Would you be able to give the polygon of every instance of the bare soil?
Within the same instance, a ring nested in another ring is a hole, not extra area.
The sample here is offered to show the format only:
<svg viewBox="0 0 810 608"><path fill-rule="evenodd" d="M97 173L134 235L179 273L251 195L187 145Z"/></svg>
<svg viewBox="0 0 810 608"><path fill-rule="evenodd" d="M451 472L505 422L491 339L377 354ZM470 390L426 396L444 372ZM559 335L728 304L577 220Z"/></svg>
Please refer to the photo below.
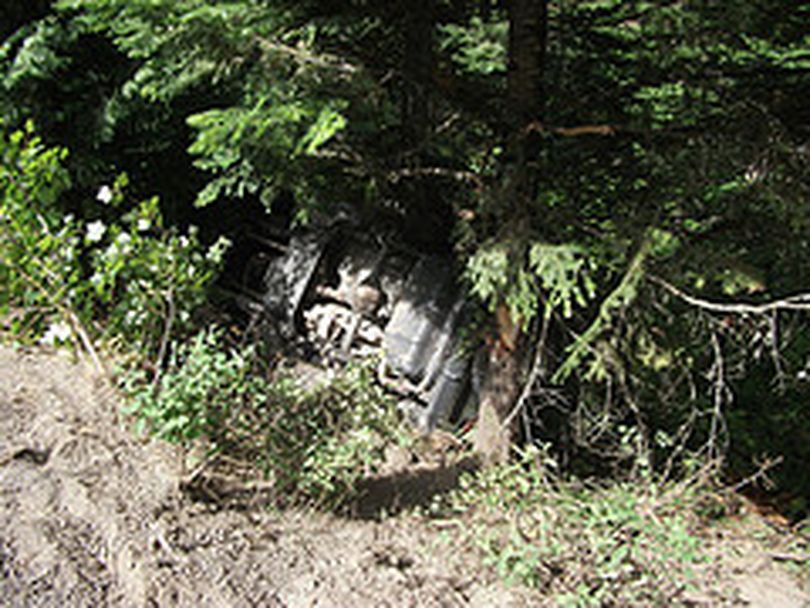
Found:
<svg viewBox="0 0 810 608"><path fill-rule="evenodd" d="M440 523L404 513L386 518L365 517L362 508L354 519L308 513L273 512L248 500L219 500L184 487L183 455L170 445L136 439L118 415L120 405L114 392L85 367L55 353L14 351L0 346L0 605L72 607L210 606L214 607L399 606L546 606L550 601L532 590L504 586L470 548L448 540ZM810 597L763 544L733 530L714 532L715 561L702 572L691 606L737 605L799 607L810 605ZM379 486L408 505L409 492L424 479L415 471L403 484L379 479ZM457 477L457 471L444 468L429 491L446 489Z"/></svg>

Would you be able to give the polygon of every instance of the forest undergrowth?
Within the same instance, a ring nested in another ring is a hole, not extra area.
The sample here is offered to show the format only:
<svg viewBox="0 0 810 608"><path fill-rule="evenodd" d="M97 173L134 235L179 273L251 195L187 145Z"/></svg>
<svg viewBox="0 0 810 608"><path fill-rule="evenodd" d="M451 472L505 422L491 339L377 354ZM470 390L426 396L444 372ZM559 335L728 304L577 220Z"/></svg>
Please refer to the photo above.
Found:
<svg viewBox="0 0 810 608"><path fill-rule="evenodd" d="M3 224L4 336L13 343L63 345L90 357L99 372L121 388L133 434L152 434L186 449L189 471L179 485L194 499L215 504L241 504L247 495L253 508L324 510L350 517L355 512L375 519L413 510L427 521L443 521L453 535L507 583L534 589L566 606L661 605L684 601L699 588L689 583L710 558L703 543L710 525L736 512L739 499L721 487L721 463L697 457L681 473L665 480L652 468L636 437L628 429L626 474L577 479L561 468L550 445L529 444L508 464L480 469L465 437L454 438L451 450L407 430L392 401L374 379L373 365L356 364L313 387L303 388L294 377L272 372L253 348L242 347L223 331L212 328L196 333L202 290L213 278L224 243L206 250L190 232L184 236L164 227L156 204L147 200L117 222L76 220L53 211L64 177L59 164L65 153L45 148L30 128L4 137ZM100 211L124 195L121 180L97 199ZM802 552L806 550L807 525L782 530ZM747 481L754 484L768 479L764 468ZM798 567L807 571L806 553L799 553ZM409 477L420 481L418 486L400 481Z"/></svg>
<svg viewBox="0 0 810 608"><path fill-rule="evenodd" d="M479 588L457 571L437 580L421 557L371 544L356 568L390 573L419 602L493 605L486 593L516 588L515 605L618 606L758 604L754 581L779 580L800 606L808 577L810 524L810 382L808 152L806 8L767 0L730 3L724 12L702 1L656 6L646 2L568 1L362 3L169 0L60 0L0 8L0 329L10 367L55 348L86 358L111 390L127 434L104 429L106 452L153 461L134 445L175 445L184 471L173 478L177 537L131 538L137 552L150 543L185 585L177 597L192 598L197 570L210 574L205 543L181 538L193 519L182 507L265 517L326 517L343 532L366 538L367 525L419 525L419 541L442 537L471 560L460 564L488 581ZM319 370L318 382L303 381L294 358L256 332L272 315L236 309L256 293L225 294L224 274L240 276L269 257L247 243L270 216L290 234L346 214L380 244L454 259L458 291L468 295L460 349L487 370L476 387L478 418L424 436L409 427L377 377L374 359ZM9 449L0 462L11 495L0 550L4 577L24 597L38 576L24 567L39 542L98 575L89 588L75 576L68 583L93 600L107 588L149 596L160 578L145 561L151 582L118 576L98 522L81 516L91 503L64 465L95 430L59 428L72 438L52 439L26 417L14 398L7 401ZM24 526L28 496L9 472L30 475L70 504L39 506L76 544L66 548ZM286 589L278 605L316 597L308 578L303 596ZM244 573L239 584L255 584L269 603L277 591ZM739 568L748 581L733 580L734 558L758 556ZM49 425L53 420L21 391L18 397ZM225 605L237 595L212 587ZM79 481L105 494L93 475Z"/></svg>

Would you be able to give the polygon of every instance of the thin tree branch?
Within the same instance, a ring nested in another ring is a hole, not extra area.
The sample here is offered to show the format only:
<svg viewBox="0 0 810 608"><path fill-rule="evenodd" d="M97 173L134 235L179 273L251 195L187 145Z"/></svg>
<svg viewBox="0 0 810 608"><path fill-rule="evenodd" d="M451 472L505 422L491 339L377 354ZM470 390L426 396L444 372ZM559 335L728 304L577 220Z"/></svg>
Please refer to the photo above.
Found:
<svg viewBox="0 0 810 608"><path fill-rule="evenodd" d="M267 39L257 35L255 39L262 50L268 52L286 55L294 59L303 64L308 64L317 67L335 70L348 74L354 74L358 72L359 68L337 57L325 54L317 55L303 49L286 45L273 41Z"/></svg>
<svg viewBox="0 0 810 608"><path fill-rule="evenodd" d="M715 302L690 295L659 277L652 275L648 275L649 279L680 299L690 305L708 311L729 314L747 314L762 315L779 310L810 310L810 293L799 294L786 298L762 304L742 303L744 302L723 303Z"/></svg>
<svg viewBox="0 0 810 608"><path fill-rule="evenodd" d="M388 176L391 181L396 182L401 178L424 177L444 177L453 179L457 181L473 183L477 188L484 188L484 183L480 176L470 171L457 170L441 167L422 167L420 168L406 168L390 171Z"/></svg>
<svg viewBox="0 0 810 608"><path fill-rule="evenodd" d="M779 329L778 310L772 312L769 318L769 332L768 339L770 343L771 356L775 372L775 379L778 385L780 393L784 393L786 389L786 374L783 368L781 360L781 354L779 350L779 343L780 339Z"/></svg>
<svg viewBox="0 0 810 608"><path fill-rule="evenodd" d="M773 559L777 561L789 561L801 564L810 561L810 553L798 554L778 552L772 552L768 555Z"/></svg>
<svg viewBox="0 0 810 608"><path fill-rule="evenodd" d="M784 459L781 455L774 458L768 458L761 464L756 472L724 490L729 494L735 494L744 488L760 482L763 482L766 487L773 487L773 482L767 477L767 473L772 469L782 464Z"/></svg>
<svg viewBox="0 0 810 608"><path fill-rule="evenodd" d="M516 415L523 409L532 393L538 378L544 373L545 367L545 350L550 320L548 314L544 314L540 334L536 348L534 360L530 372L517 401L512 410L502 423L502 428L509 428Z"/></svg>
<svg viewBox="0 0 810 608"><path fill-rule="evenodd" d="M725 364L721 346L716 331L712 331L711 338L712 348L715 356L715 360L712 370L714 383L713 390L713 409L711 413L710 431L706 449L710 459L719 461L727 446L724 446L722 452L718 446L718 441L721 431L727 438L727 430L722 407L732 399L731 391L726 381Z"/></svg>
<svg viewBox="0 0 810 608"><path fill-rule="evenodd" d="M176 317L176 308L173 295L173 290L169 289L165 296L167 307L164 329L161 339L158 352L155 363L155 374L152 384L152 395L156 398L160 391L165 361L167 354L173 328Z"/></svg>

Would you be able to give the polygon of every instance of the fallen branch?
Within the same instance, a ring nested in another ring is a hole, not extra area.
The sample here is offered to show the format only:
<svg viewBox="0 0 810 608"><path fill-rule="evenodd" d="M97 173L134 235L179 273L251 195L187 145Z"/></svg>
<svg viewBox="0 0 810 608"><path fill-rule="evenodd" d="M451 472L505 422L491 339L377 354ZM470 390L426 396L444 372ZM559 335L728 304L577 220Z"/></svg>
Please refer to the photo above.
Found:
<svg viewBox="0 0 810 608"><path fill-rule="evenodd" d="M783 463L783 459L782 455L772 459L767 459L760 465L758 470L753 474L730 487L725 489L726 492L731 494L739 492L743 488L763 480L765 487L774 485L767 476L767 472Z"/></svg>
<svg viewBox="0 0 810 608"><path fill-rule="evenodd" d="M771 558L777 561L789 561L797 563L804 563L810 561L810 554L807 553L803 554L798 554L775 552L768 554Z"/></svg>

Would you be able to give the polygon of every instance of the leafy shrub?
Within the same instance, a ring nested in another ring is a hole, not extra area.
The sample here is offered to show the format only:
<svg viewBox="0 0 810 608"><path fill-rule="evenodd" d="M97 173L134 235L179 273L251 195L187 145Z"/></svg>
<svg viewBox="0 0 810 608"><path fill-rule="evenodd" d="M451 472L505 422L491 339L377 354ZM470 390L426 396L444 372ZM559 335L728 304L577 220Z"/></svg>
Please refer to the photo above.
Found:
<svg viewBox="0 0 810 608"><path fill-rule="evenodd" d="M309 390L298 388L290 379L275 384L262 429L264 463L275 480L277 493L294 503L308 503L315 506L336 509L355 495L359 480L376 472L384 460L386 448L394 442L404 441L394 403L374 382L371 367L364 365L354 365L323 384Z"/></svg>
<svg viewBox="0 0 810 608"><path fill-rule="evenodd" d="M107 334L122 339L142 353L150 353L172 335L186 335L191 328L192 312L205 302L206 290L218 271L228 243L223 237L206 249L199 242L195 227L190 227L186 234L179 234L177 230L164 227L157 197L141 203L123 216L121 222L111 224L91 250L92 272L89 281L99 302L106 306Z"/></svg>
<svg viewBox="0 0 810 608"><path fill-rule="evenodd" d="M199 334L189 342L175 347L167 368L156 383L150 383L145 373L131 372L123 385L132 400L127 412L137 414L140 428L148 428L159 437L186 445L197 439L203 439L212 453L225 453L258 466L271 479L278 505L307 505L336 509L355 494L359 480L377 470L383 461L386 447L399 439L399 426L394 404L373 381L373 374L367 366L351 367L328 381L313 388L303 388L291 378L281 378L272 383L265 380L250 349L225 351L221 331L209 330Z"/></svg>
<svg viewBox="0 0 810 608"><path fill-rule="evenodd" d="M689 533L689 521L675 508L677 500L667 498L653 485L641 486L617 484L601 488L589 488L557 482L547 473L555 464L538 449L526 450L520 461L465 476L459 489L434 507L437 512L463 518L468 541L475 543L485 558L507 582L524 584L551 592L561 606L644 605L668 605L684 591L690 564L698 559L698 540Z"/></svg>
<svg viewBox="0 0 810 608"><path fill-rule="evenodd" d="M218 449L226 439L227 430L224 425L229 417L243 407L250 407L265 400L267 385L260 377L251 375L250 350L226 352L220 348L221 331L207 330L199 333L187 342L174 346L165 372L151 383L146 373L140 370L131 371L124 376L123 385L131 400L124 413L137 413L136 428L141 431L148 427L157 437L185 445L202 436L211 442L213 449Z"/></svg>
<svg viewBox="0 0 810 608"><path fill-rule="evenodd" d="M92 348L91 339L100 335L117 339L144 358L155 355L174 333L188 325L193 310L204 300L206 287L218 269L226 244L222 239L206 250L199 242L193 229L184 235L163 226L157 199L146 200L108 226L100 219L88 221L63 212L58 201L70 182L62 164L68 152L61 148L47 148L28 123L24 130L7 135L0 129L0 273L0 313L10 317L11 330L19 340L34 340L42 338L66 339L79 332L86 347ZM111 187L102 187L98 193L99 215L104 211L100 205L121 205L126 178L122 177Z"/></svg>
<svg viewBox="0 0 810 608"><path fill-rule="evenodd" d="M22 336L43 333L46 318L55 312L71 310L82 295L81 270L78 252L80 245L80 227L74 217L62 215L57 208L57 200L69 184L69 178L62 165L68 151L60 148L46 149L39 138L34 135L32 123L28 123L24 130L7 135L0 129L0 248L0 311L8 320L14 333Z"/></svg>

